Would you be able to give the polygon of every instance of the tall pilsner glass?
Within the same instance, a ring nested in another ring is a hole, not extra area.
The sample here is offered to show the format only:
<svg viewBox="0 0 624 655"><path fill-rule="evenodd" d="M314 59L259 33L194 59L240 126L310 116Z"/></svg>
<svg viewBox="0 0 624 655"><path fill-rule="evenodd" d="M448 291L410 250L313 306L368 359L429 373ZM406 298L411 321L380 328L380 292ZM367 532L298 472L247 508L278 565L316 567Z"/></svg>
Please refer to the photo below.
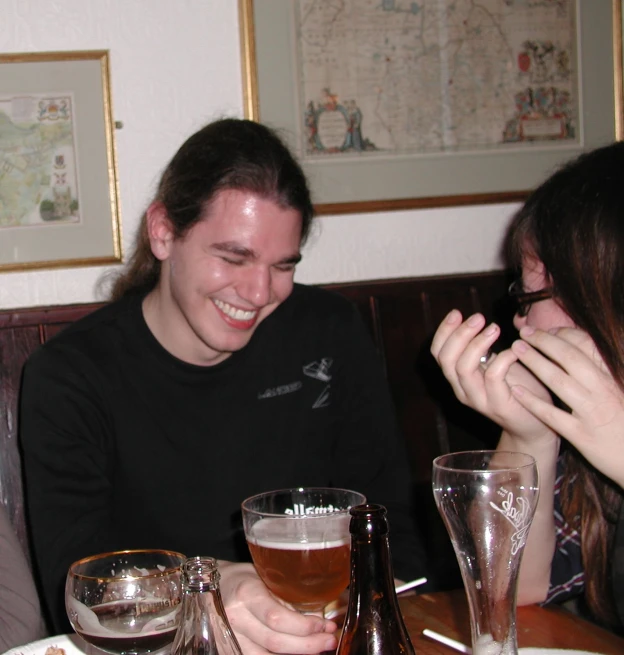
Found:
<svg viewBox="0 0 624 655"><path fill-rule="evenodd" d="M433 491L436 503L450 536L459 564L469 605L473 655L517 655L516 614L517 579L522 554L539 496L537 465L533 457L523 453L498 451L466 451L440 456L433 461Z"/></svg>

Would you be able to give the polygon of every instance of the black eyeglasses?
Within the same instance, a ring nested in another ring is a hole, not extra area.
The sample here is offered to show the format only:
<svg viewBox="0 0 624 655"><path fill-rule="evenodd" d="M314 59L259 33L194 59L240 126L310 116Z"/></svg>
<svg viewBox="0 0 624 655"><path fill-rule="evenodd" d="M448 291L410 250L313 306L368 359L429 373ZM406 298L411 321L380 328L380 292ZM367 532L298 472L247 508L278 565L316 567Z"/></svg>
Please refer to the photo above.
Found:
<svg viewBox="0 0 624 655"><path fill-rule="evenodd" d="M516 280L508 287L508 294L517 302L517 314L521 317L526 317L531 307L534 303L552 298L554 291L552 287L547 287L543 289L532 292L524 292L522 288L520 280Z"/></svg>

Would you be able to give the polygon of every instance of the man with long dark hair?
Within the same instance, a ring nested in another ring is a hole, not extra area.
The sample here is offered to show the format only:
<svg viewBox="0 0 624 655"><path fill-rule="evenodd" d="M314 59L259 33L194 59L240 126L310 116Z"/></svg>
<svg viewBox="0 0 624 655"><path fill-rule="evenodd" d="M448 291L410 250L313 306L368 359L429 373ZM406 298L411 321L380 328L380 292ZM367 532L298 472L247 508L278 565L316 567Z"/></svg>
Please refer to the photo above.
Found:
<svg viewBox="0 0 624 655"><path fill-rule="evenodd" d="M136 247L126 269L113 285L113 302L64 331L34 354L25 367L21 420L28 503L37 569L55 630L66 629L62 593L64 576L72 560L107 550L155 547L221 559L222 591L230 621L245 652L316 653L336 647L335 624L320 617L300 615L271 596L250 565L240 518L240 503L248 496L272 489L305 486L332 486L354 489L387 506L392 524L396 575L414 577L423 574L423 556L409 508L410 487L407 462L387 389L373 345L356 309L339 295L294 283L294 271L311 226L313 209L304 173L275 132L253 121L226 119L210 124L189 138L171 160L141 223Z"/></svg>

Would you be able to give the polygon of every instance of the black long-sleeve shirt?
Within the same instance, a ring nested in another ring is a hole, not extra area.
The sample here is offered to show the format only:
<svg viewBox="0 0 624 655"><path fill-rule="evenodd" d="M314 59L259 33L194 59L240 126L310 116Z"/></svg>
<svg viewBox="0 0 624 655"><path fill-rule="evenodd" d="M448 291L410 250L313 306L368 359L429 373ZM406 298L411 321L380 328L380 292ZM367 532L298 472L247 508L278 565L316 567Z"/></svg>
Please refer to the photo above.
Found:
<svg viewBox="0 0 624 655"><path fill-rule="evenodd" d="M407 462L389 394L372 342L355 308L342 297L319 289L297 285L291 296L260 324L248 345L213 367L194 366L176 359L157 342L143 319L140 297L131 298L109 305L71 326L34 353L26 364L22 394L20 431L24 456L27 500L37 571L43 584L44 600L56 631L67 630L63 598L64 577L72 560L111 549L168 548L190 555L208 555L232 561L249 560L240 517L240 501L265 490L301 486L334 486L359 490L371 501L387 506L396 576L412 579L424 574L424 551L416 534L408 501L411 493Z"/></svg>

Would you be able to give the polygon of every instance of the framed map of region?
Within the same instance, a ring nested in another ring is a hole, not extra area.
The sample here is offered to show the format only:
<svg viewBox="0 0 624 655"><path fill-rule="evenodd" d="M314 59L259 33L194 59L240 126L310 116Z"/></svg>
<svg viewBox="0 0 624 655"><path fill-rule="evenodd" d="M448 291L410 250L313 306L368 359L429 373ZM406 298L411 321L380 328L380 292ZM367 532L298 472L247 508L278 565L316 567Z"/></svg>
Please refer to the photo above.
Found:
<svg viewBox="0 0 624 655"><path fill-rule="evenodd" d="M622 4L622 0L613 0L613 31L614 53L615 96L616 139L620 140L624 139L624 50L623 46L624 20L624 14Z"/></svg>
<svg viewBox="0 0 624 655"><path fill-rule="evenodd" d="M319 213L342 213L521 200L560 163L590 148L612 141L615 137L613 0L388 0L239 0L246 116L279 129L301 161L311 183L315 203Z"/></svg>
<svg viewBox="0 0 624 655"><path fill-rule="evenodd" d="M121 261L120 227L107 50L24 54L0 54L0 271L104 264Z"/></svg>

